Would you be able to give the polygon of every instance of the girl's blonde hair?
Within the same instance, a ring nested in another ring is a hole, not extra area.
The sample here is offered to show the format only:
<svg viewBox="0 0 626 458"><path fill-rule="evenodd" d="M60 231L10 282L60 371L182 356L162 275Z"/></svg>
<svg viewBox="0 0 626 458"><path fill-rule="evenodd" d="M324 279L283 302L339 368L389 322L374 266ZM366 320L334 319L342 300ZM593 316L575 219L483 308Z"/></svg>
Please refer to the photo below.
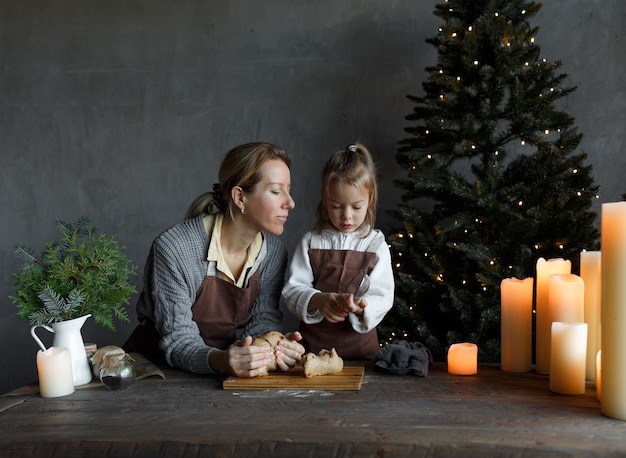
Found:
<svg viewBox="0 0 626 458"><path fill-rule="evenodd" d="M235 187L241 187L244 192L253 192L255 187L262 179L260 169L267 160L282 160L290 169L291 163L291 158L284 150L273 144L262 142L253 142L240 145L230 150L224 158L221 164L218 177L219 183L213 184L213 191L204 193L197 197L188 208L185 219L192 218L201 214L228 213L232 219L233 213L231 195L231 190Z"/></svg>
<svg viewBox="0 0 626 458"><path fill-rule="evenodd" d="M317 233L331 226L326 204L330 186L339 183L349 184L367 192L369 197L367 211L363 225L369 225L370 229L374 228L378 196L376 176L376 166L370 153L365 146L359 143L354 143L343 150L335 153L327 160L322 172L322 196L317 208L314 229Z"/></svg>

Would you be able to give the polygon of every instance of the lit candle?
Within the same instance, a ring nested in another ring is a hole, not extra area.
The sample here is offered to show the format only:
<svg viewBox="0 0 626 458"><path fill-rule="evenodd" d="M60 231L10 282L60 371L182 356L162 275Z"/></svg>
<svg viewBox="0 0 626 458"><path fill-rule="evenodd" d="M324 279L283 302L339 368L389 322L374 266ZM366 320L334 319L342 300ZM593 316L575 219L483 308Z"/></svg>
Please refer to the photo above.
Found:
<svg viewBox="0 0 626 458"><path fill-rule="evenodd" d="M595 374L596 394L597 400L601 401L601 351L600 349L597 353L596 358Z"/></svg>
<svg viewBox="0 0 626 458"><path fill-rule="evenodd" d="M601 251L585 251L580 253L580 275L584 282L584 320L588 325L586 376L587 380L595 380L596 355L600 347L600 318L601 284Z"/></svg>
<svg viewBox="0 0 626 458"><path fill-rule="evenodd" d="M473 375L477 373L477 356L478 350L477 345L465 342L467 343L462 343L452 344L449 349L447 358L448 364L448 373L456 375Z"/></svg>
<svg viewBox="0 0 626 458"><path fill-rule="evenodd" d="M553 322L551 329L551 360L549 382L549 390L558 393L575 395L585 393L587 323L575 323Z"/></svg>
<svg viewBox="0 0 626 458"><path fill-rule="evenodd" d="M533 287L534 279L530 277L522 280L515 278L508 278L501 281L501 370L511 372L527 372L531 370L532 358L532 317Z"/></svg>
<svg viewBox="0 0 626 458"><path fill-rule="evenodd" d="M601 246L602 250L601 263L601 308L602 390L601 411L604 415L626 421L626 282L626 202L602 203L601 224Z"/></svg>
<svg viewBox="0 0 626 458"><path fill-rule="evenodd" d="M40 395L47 398L63 396L74 393L73 376L70 351L65 347L50 347L44 351L40 349L37 353L37 365L39 380Z"/></svg>
<svg viewBox="0 0 626 458"><path fill-rule="evenodd" d="M564 274L571 273L571 261L559 258L546 260L543 258L539 258L536 264L536 368L536 372L545 374L549 373L550 365L550 346L551 326L548 297L549 297L549 277L553 274Z"/></svg>

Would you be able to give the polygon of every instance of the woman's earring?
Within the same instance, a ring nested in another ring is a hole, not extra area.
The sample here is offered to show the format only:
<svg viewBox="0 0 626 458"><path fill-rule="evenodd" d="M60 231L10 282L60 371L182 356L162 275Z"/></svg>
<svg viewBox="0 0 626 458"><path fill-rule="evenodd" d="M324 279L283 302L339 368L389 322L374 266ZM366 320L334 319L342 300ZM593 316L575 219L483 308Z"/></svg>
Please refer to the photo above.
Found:
<svg viewBox="0 0 626 458"><path fill-rule="evenodd" d="M240 209L242 216L245 212L245 208L243 205Z"/></svg>

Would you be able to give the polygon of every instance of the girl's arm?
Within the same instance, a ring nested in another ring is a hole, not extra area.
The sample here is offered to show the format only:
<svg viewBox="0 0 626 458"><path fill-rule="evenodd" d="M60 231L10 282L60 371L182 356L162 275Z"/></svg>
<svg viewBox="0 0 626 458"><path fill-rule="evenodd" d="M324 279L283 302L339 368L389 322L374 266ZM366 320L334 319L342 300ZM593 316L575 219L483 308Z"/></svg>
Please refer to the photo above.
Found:
<svg viewBox="0 0 626 458"><path fill-rule="evenodd" d="M310 314L307 309L313 295L320 292L312 286L314 279L309 257L308 253L309 251L311 236L311 232L308 232L302 239L296 249L289 267L287 281L282 290L282 296L289 311L299 318L302 321L308 324L312 324L319 323L323 318L322 314L318 311Z"/></svg>
<svg viewBox="0 0 626 458"><path fill-rule="evenodd" d="M391 260L391 255L387 243L383 240L376 252L376 263L373 269L369 275L370 279L370 288L364 297L367 302L367 306L363 310L362 314L349 313L349 318L352 326L355 331L362 333L368 332L376 327L382 320L386 314L393 306L395 285ZM383 232L379 232L379 236L384 238Z"/></svg>

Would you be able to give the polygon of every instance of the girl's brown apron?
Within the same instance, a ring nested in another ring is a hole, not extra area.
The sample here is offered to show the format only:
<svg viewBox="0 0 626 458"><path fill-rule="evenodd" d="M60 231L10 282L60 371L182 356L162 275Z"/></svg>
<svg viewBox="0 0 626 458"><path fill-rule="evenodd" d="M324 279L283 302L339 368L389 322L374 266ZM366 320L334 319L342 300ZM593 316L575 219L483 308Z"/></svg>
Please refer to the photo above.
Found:
<svg viewBox="0 0 626 458"><path fill-rule="evenodd" d="M260 268L250 277L247 288L240 288L229 282L214 276L206 275L197 293L195 301L192 307L192 318L197 323L201 336L206 344L221 349L225 349L240 337L247 322L248 313L260 291ZM163 357L163 353L159 348L160 336L153 323L152 322L138 326L124 345L125 351L137 351L150 358Z"/></svg>
<svg viewBox="0 0 626 458"><path fill-rule="evenodd" d="M301 321L300 330L303 337L303 343L307 351L317 353L322 349L330 349L335 348L339 356L345 360L371 360L380 350L376 328L364 334L356 332L352 327L347 316L344 322L332 323L324 320L316 324L307 324ZM309 255L314 277L314 287L323 292L345 292L351 280L362 271L370 273L376 263L376 254L372 252L363 252L351 250L309 249Z"/></svg>

